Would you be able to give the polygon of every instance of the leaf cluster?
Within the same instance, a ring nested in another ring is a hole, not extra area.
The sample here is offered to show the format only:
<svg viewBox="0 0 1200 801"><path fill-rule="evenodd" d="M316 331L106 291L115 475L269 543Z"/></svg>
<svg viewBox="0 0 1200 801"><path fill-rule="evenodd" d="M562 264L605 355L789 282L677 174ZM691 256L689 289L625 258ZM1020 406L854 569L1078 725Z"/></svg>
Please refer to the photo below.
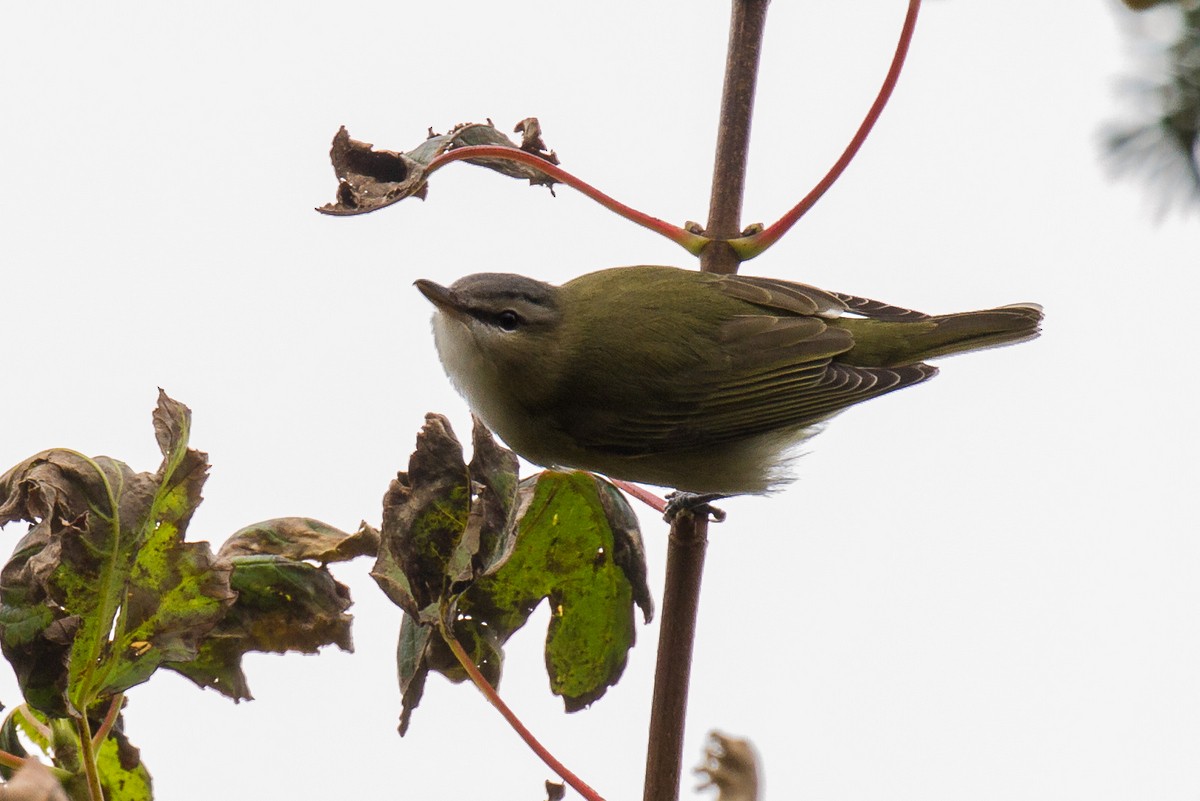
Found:
<svg viewBox="0 0 1200 801"><path fill-rule="evenodd" d="M120 713L126 692L165 667L237 701L253 698L240 663L247 651L312 653L331 643L352 651L349 591L328 572L327 564L374 554L373 578L404 612L398 654L404 732L431 670L457 682L481 672L493 693L503 665L503 645L546 598L552 611L545 655L552 689L572 712L593 702L618 680L635 639L633 608L640 605L647 622L652 614L643 549L634 514L615 487L589 474L545 472L519 483L516 458L476 422L469 465L445 417L429 414L406 472L399 473L385 493L380 531L364 523L352 534L313 519L293 517L264 521L237 530L215 554L208 543L185 538L209 470L207 455L188 446L191 410L160 392L152 423L163 459L156 472L136 472L120 460L58 448L37 453L0 476L0 525L23 520L30 526L0 574L0 648L14 667L25 700L0 725L0 774L19 783L44 781L47 774L28 765L27 742L52 758L52 775L70 798L151 799L151 777L124 732ZM470 653L467 663L453 653L461 642Z"/></svg>
<svg viewBox="0 0 1200 801"><path fill-rule="evenodd" d="M621 494L607 482L588 473L545 471L517 484L517 457L499 446L477 420L473 432L473 459L465 463L461 446L444 416L429 414L406 472L399 473L385 496L379 556L372 574L386 594L405 611L397 653L403 704L400 731L405 734L430 670L457 682L467 679L468 673L450 644L459 642L492 688L503 673L503 646L544 599L552 610L544 651L552 691L563 698L568 711L579 710L601 697L619 678L635 638L633 607L640 606L647 622L652 614L642 543L635 516Z"/></svg>
<svg viewBox="0 0 1200 801"><path fill-rule="evenodd" d="M348 590L331 576L324 564L375 551L374 531L364 528L352 536L312 519L290 518L263 522L236 532L216 554L207 542L185 539L208 472L207 454L188 447L191 410L160 392L152 423L163 461L155 472L136 472L120 460L63 449L47 450L30 457L0 476L0 525L23 520L30 526L0 573L0 648L13 667L26 703L12 712L0 728L6 766L25 755L17 731L51 756L71 797L88 798L84 772L112 798L149 798L149 775L122 733L118 714L125 691L147 680L160 667L173 670L239 701L251 697L241 666L242 655L251 650L313 652L330 642L351 650ZM133 793L115 792L117 784ZM95 743L88 733L98 727Z"/></svg>

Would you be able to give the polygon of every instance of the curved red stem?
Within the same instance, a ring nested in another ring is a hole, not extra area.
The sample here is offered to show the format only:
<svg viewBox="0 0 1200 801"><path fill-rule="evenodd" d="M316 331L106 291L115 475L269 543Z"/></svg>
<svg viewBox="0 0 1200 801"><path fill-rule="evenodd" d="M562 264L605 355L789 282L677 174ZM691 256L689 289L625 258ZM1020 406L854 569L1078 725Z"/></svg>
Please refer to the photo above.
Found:
<svg viewBox="0 0 1200 801"><path fill-rule="evenodd" d="M765 251L787 232L837 180L858 152L890 98L899 78L913 36L921 0L909 0L909 5L892 62L876 98L849 144L821 181L794 207L778 221L757 234L730 240L730 244L743 261L751 259Z"/></svg>
<svg viewBox="0 0 1200 801"><path fill-rule="evenodd" d="M707 237L696 234L623 204L570 173L530 152L501 146L480 145L455 148L439 155L430 162L427 169L427 175L454 161L477 158L502 159L519 163L532 167L557 181L570 186L610 210L673 241L693 255L698 255L710 241Z"/></svg>
<svg viewBox="0 0 1200 801"><path fill-rule="evenodd" d="M628 495L641 501L656 511L660 513L665 512L667 504L664 499L636 484L622 480L616 479L608 479L612 484L616 486Z"/></svg>
<svg viewBox="0 0 1200 801"><path fill-rule="evenodd" d="M98 750L104 742L116 721L123 704L124 698L123 693L117 693L110 701L109 707L103 720L100 726L93 735L93 747Z"/></svg>
<svg viewBox="0 0 1200 801"><path fill-rule="evenodd" d="M604 801L603 797L555 758L534 736L505 703L483 675L454 635L448 622L443 621L439 627L443 638L463 668L477 687L523 740L546 765L588 801Z"/></svg>

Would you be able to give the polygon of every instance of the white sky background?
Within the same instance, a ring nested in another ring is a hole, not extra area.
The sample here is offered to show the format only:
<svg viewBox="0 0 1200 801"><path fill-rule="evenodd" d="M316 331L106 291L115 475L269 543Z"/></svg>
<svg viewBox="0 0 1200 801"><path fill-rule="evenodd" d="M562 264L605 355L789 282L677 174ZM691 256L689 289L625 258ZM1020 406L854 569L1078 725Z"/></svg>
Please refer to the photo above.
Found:
<svg viewBox="0 0 1200 801"><path fill-rule="evenodd" d="M685 749L694 764L709 727L751 737L763 756L768 799L1116 799L1195 800L1200 792L1200 551L1194 511L1196 437L1191 308L1200 289L1196 214L1155 225L1141 184L1107 181L1097 144L1100 126L1122 113L1115 83L1134 65L1111 6L1086 1L975 3L929 2L894 101L848 174L782 243L744 268L939 313L1034 299L1047 307L1045 335L1035 343L948 360L936 381L850 410L811 443L794 487L774 498L729 500L729 521L712 529ZM194 409L193 445L208 452L214 468L189 535L218 543L242 525L281 515L312 516L344 528L379 519L380 496L407 458L426 410L445 411L465 437L469 417L437 365L417 277L447 282L476 270L517 271L557 282L597 268L635 263L693 264L685 252L563 188L558 196L461 164L437 174L428 198L351 220L314 213L335 191L327 150L338 125L381 147L409 149L434 130L489 116L504 128L535 114L567 168L626 202L674 222L705 219L727 20L726 2L680 2L377 4L172 3L9 4L0 15L1 336L6 383L0 398L0 470L48 446L116 456L145 471L159 464L150 421L157 385ZM353 589L356 652L246 658L254 702L237 705L165 671L131 692L126 725L154 776L158 798L542 798L545 770L471 687L432 678L407 738L398 739L394 649L399 617L358 562L334 568ZM744 221L772 221L819 179L855 129L889 63L904 2L777 2L769 12ZM623 681L589 711L566 717L548 690L540 653L545 610L512 642L502 693L562 759L610 799L639 799L657 624L641 630ZM643 517L655 597L660 597L666 530L651 513ZM0 700L18 703L14 679L2 670ZM7 550L23 533L17 524L2 532Z"/></svg>

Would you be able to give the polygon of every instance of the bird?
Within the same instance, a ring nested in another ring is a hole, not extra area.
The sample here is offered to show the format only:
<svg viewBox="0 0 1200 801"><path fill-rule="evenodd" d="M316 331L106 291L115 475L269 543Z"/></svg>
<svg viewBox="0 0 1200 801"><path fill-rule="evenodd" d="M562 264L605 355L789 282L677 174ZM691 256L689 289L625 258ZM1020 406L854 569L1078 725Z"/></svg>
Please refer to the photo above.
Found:
<svg viewBox="0 0 1200 801"><path fill-rule="evenodd" d="M821 429L826 421L852 405L928 380L939 371L927 359L1025 341L1038 336L1044 311L1034 302L945 315L931 315L848 294L774 278L717 274L666 266L632 266L595 270L558 286L514 273L476 273L444 286L421 278L414 285L435 307L432 322L436 350L450 380L480 420L518 454L538 466L584 470L627 481L672 488L710 498L771 493L793 480L792 465L799 445Z"/></svg>

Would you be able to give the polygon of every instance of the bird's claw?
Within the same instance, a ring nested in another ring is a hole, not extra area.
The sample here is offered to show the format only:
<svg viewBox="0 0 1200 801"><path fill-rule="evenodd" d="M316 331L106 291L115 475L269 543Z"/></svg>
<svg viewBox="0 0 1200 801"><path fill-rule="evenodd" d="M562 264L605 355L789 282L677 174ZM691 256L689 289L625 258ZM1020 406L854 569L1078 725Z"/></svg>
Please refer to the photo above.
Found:
<svg viewBox="0 0 1200 801"><path fill-rule="evenodd" d="M711 505L711 502L728 496L715 493L698 494L680 491L670 493L666 497L667 502L663 516L665 521L672 524L678 516L685 513L700 517L710 516L715 522L721 522L725 520L727 514L722 510Z"/></svg>

